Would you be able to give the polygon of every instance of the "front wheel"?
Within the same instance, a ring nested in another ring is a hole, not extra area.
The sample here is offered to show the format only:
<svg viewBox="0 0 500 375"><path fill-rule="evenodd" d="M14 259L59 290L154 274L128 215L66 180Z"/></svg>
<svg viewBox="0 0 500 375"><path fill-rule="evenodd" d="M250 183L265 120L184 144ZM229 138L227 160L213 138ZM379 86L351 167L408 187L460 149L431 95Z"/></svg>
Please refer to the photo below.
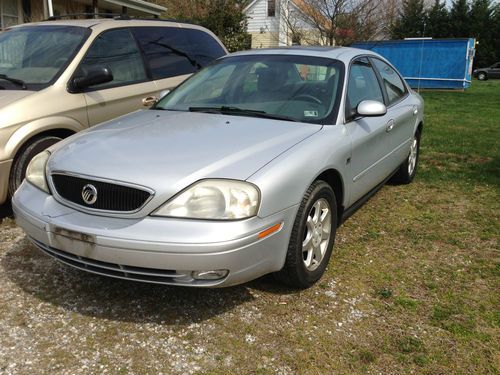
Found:
<svg viewBox="0 0 500 375"><path fill-rule="evenodd" d="M22 147L15 159L11 169L9 183L9 196L12 196L17 189L21 184L25 177L27 167L32 158L49 147L61 140L61 138L53 136L42 136L37 138Z"/></svg>
<svg viewBox="0 0 500 375"><path fill-rule="evenodd" d="M324 273L330 258L335 238L337 223L337 209L335 195L331 187L326 182L319 180L311 185L302 199L293 227L288 248L284 268L275 274L278 280L289 285L300 288L306 288L311 286L320 279Z"/></svg>
<svg viewBox="0 0 500 375"><path fill-rule="evenodd" d="M483 81L487 80L488 78L486 73L482 72L478 73L478 80Z"/></svg>

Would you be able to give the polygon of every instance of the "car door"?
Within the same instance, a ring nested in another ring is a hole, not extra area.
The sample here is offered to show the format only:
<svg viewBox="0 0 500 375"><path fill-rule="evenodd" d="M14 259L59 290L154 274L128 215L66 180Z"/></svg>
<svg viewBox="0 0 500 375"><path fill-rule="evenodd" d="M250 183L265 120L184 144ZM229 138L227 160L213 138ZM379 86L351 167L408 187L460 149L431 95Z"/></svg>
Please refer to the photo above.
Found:
<svg viewBox="0 0 500 375"><path fill-rule="evenodd" d="M405 84L395 69L385 62L377 58L370 58L374 67L378 73L385 96L385 103L387 107L388 125L386 129L390 154L388 158L393 171L397 168L408 155L411 141L415 127L418 111L416 104L412 102Z"/></svg>
<svg viewBox="0 0 500 375"><path fill-rule="evenodd" d="M140 52L133 36L128 28L105 30L93 42L80 64L80 69L88 69L94 66L104 66L110 69L113 75L113 80L107 83L91 86L84 92L87 108L88 117L90 126L100 123L144 107L143 100L148 97L158 95L158 89L155 83L149 78Z"/></svg>
<svg viewBox="0 0 500 375"><path fill-rule="evenodd" d="M495 63L497 64L492 65L488 74L489 78L500 78L500 63Z"/></svg>
<svg viewBox="0 0 500 375"><path fill-rule="evenodd" d="M373 100L384 103L384 95L375 71L369 59L365 57L361 57L354 60L351 64L348 75L346 102L346 127L351 139L352 149L350 164L352 188L350 198L350 204L353 204L386 178L391 172L391 166L387 159L389 152L386 128L390 117L386 115L374 117L361 117L354 114L359 103L365 100Z"/></svg>

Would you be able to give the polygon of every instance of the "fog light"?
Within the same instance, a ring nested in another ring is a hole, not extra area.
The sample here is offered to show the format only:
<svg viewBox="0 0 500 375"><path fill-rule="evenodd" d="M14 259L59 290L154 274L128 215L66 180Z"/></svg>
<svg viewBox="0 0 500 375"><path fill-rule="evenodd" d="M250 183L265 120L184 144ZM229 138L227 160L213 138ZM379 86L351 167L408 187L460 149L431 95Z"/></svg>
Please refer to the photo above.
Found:
<svg viewBox="0 0 500 375"><path fill-rule="evenodd" d="M225 277L229 274L229 270L210 270L206 271L193 271L192 274L193 279L200 280L216 280L221 279Z"/></svg>

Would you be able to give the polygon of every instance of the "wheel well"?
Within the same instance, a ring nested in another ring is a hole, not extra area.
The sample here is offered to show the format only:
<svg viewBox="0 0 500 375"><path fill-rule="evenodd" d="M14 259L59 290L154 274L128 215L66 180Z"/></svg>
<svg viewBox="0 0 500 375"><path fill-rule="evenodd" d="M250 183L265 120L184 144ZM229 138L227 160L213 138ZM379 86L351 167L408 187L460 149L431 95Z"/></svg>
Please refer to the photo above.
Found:
<svg viewBox="0 0 500 375"><path fill-rule="evenodd" d="M75 132L67 129L52 129L54 130L50 130L43 132L34 135L28 139L21 145L17 151L14 159L16 159L25 147L27 145L35 139L46 136L54 136L63 139L75 134Z"/></svg>
<svg viewBox="0 0 500 375"><path fill-rule="evenodd" d="M420 122L417 127L417 131L421 136L423 128L423 124L424 123Z"/></svg>
<svg viewBox="0 0 500 375"><path fill-rule="evenodd" d="M337 225L340 225L343 214L344 208L343 206L344 190L342 177L338 171L334 169L330 169L321 173L315 180L322 180L329 184L333 190L335 194L337 206Z"/></svg>

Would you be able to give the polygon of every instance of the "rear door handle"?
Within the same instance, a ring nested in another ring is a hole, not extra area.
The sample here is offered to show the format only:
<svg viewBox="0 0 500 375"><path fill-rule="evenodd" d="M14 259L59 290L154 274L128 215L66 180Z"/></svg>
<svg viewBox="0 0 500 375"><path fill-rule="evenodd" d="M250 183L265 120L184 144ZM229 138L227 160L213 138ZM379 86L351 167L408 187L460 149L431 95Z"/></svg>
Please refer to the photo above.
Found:
<svg viewBox="0 0 500 375"><path fill-rule="evenodd" d="M142 99L142 104L145 106L151 106L155 104L158 100L158 98L154 96L149 96Z"/></svg>
<svg viewBox="0 0 500 375"><path fill-rule="evenodd" d="M393 131L393 129L395 125L395 121L392 119L388 121L386 125L386 132L390 132L392 129Z"/></svg>

